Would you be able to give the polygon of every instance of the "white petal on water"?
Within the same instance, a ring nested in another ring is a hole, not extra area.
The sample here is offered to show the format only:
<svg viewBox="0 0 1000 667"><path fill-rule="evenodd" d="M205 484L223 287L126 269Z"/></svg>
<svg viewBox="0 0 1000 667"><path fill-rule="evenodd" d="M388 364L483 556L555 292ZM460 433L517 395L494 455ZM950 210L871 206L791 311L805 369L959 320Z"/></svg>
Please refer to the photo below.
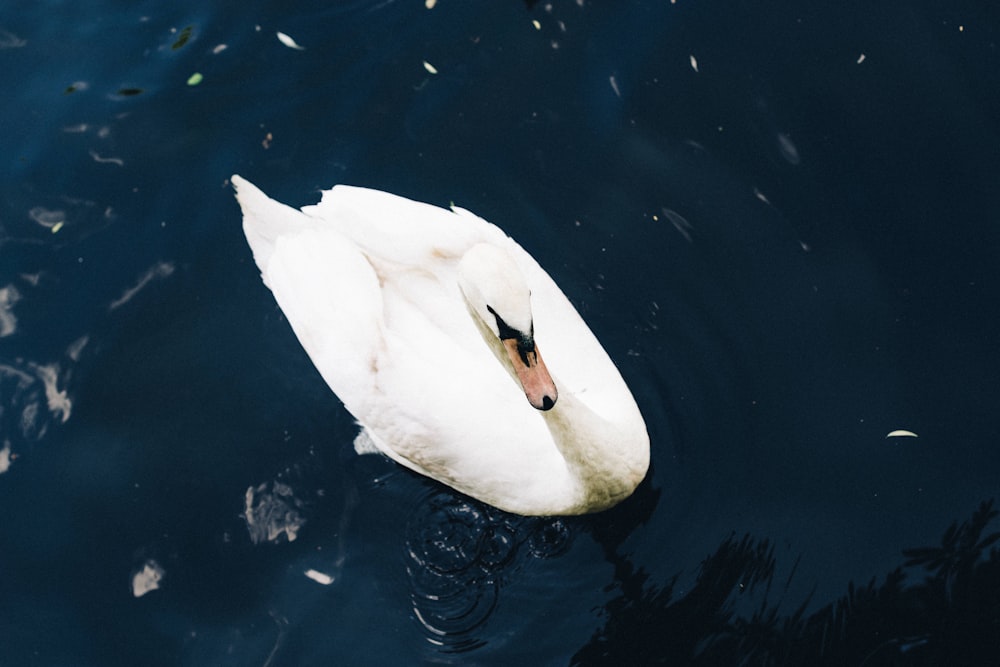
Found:
<svg viewBox="0 0 1000 667"><path fill-rule="evenodd" d="M861 64L866 59L866 55L862 52L858 57L856 62L858 63L856 64Z"/></svg>
<svg viewBox="0 0 1000 667"><path fill-rule="evenodd" d="M699 71L698 68L698 64L697 60L693 54L689 56L689 60L691 68L697 73Z"/></svg>
<svg viewBox="0 0 1000 667"><path fill-rule="evenodd" d="M132 578L132 590L134 597L138 598L160 587L160 582L163 578L165 571L155 560L149 559L143 564L143 568L133 573Z"/></svg>
<svg viewBox="0 0 1000 667"><path fill-rule="evenodd" d="M436 0L425 0L425 8L428 9L432 9L434 8L436 4Z"/></svg>
<svg viewBox="0 0 1000 667"><path fill-rule="evenodd" d="M437 74L438 71L433 65L426 61L423 61L423 66L425 70L431 74Z"/></svg>
<svg viewBox="0 0 1000 667"><path fill-rule="evenodd" d="M213 48L211 52L214 55L218 54L227 49L229 45L222 43L220 43Z"/></svg>
<svg viewBox="0 0 1000 667"><path fill-rule="evenodd" d="M313 569L309 569L304 572L305 576L323 585L331 585L334 581L333 576Z"/></svg>
<svg viewBox="0 0 1000 667"><path fill-rule="evenodd" d="M895 437L911 437L915 438L920 437L915 433L908 430L894 430L887 434L886 438Z"/></svg>
<svg viewBox="0 0 1000 667"><path fill-rule="evenodd" d="M276 36L281 43L290 48L298 50L305 50L305 47L300 45L290 36L280 31L276 32Z"/></svg>

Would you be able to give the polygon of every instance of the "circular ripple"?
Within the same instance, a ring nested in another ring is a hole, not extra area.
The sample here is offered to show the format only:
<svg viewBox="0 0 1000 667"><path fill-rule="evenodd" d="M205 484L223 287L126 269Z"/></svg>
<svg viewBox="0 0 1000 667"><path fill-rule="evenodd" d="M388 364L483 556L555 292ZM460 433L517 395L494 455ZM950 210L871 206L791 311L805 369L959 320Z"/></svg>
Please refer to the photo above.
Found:
<svg viewBox="0 0 1000 667"><path fill-rule="evenodd" d="M547 519L545 520L538 520L528 539L528 545L532 555L538 558L549 558L561 555L567 551L571 543L571 534L565 522L560 519Z"/></svg>
<svg viewBox="0 0 1000 667"><path fill-rule="evenodd" d="M414 615L430 641L448 652L465 652L483 644L477 633L495 610L504 579L527 558L549 558L565 553L571 540L570 532L563 521L555 519L531 519L508 514L449 491L439 490L417 505L407 524L406 557Z"/></svg>

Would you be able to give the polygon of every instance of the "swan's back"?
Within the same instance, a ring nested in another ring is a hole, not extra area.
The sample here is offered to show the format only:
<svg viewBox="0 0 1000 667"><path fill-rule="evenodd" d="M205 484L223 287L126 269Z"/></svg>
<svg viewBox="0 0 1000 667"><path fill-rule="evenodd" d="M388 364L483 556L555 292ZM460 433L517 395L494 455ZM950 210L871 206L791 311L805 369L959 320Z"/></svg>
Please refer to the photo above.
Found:
<svg viewBox="0 0 1000 667"><path fill-rule="evenodd" d="M580 492L545 422L490 351L469 314L457 283L456 266L467 250L480 242L505 248L519 266L530 289L536 341L560 387L603 417L634 422L637 440L647 439L642 418L615 365L557 285L527 252L494 225L462 209L451 211L375 190L339 185L324 193L321 201L300 211L274 201L244 179L232 177L244 215L244 230L263 278L317 369L347 408L369 432L375 445L394 460L470 495L512 511L528 514L572 512Z"/></svg>
<svg viewBox="0 0 1000 667"><path fill-rule="evenodd" d="M502 243L507 237L500 229L482 219L470 224L468 219L451 211L389 193L356 186L337 185L324 193L319 204L303 207L302 212L315 219L322 220L353 240L361 251L382 261L404 266L427 266L439 262L458 261L465 252L474 245L483 242Z"/></svg>

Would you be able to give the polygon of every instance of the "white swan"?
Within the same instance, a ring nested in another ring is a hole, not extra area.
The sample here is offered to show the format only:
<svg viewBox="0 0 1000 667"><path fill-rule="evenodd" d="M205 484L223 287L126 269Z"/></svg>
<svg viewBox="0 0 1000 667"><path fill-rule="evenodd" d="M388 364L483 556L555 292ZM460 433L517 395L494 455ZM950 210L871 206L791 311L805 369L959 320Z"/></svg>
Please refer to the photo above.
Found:
<svg viewBox="0 0 1000 667"><path fill-rule="evenodd" d="M609 508L629 496L647 473L650 445L643 418L619 371L563 293L531 256L497 227L460 208L450 211L375 190L339 185L323 193L321 203L296 210L270 199L242 177L233 176L248 242L264 279L313 363L379 451L403 465L500 509L526 515L582 514Z"/></svg>

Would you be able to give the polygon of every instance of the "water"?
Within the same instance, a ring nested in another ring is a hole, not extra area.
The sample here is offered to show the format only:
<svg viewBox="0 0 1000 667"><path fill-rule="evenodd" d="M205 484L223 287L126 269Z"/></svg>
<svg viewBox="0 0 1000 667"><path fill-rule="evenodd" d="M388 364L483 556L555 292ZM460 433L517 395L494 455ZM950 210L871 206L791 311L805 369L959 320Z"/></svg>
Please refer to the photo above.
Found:
<svg viewBox="0 0 1000 667"><path fill-rule="evenodd" d="M766 605L786 620L802 605L807 617L903 563L905 548L937 545L949 524L969 520L981 501L998 495L998 257L996 11L971 3L850 3L802 9L794 3L539 3L299 2L234 3L13 2L0 9L3 169L0 205L0 636L0 664L545 664L619 664L711 654L704 610L729 610L728 624ZM371 186L443 205L453 201L501 225L549 269L618 363L643 409L652 439L652 472L633 499L602 515L554 520L516 518L472 502L383 460L353 455L354 426L309 363L256 273L226 178L238 171L281 201L303 206L336 181ZM844 639L861 656L947 654L949 637L909 631L899 610L897 635ZM806 630L784 637L819 651ZM914 565L905 585L920 585L924 573ZM919 438L885 438L895 428Z"/></svg>

